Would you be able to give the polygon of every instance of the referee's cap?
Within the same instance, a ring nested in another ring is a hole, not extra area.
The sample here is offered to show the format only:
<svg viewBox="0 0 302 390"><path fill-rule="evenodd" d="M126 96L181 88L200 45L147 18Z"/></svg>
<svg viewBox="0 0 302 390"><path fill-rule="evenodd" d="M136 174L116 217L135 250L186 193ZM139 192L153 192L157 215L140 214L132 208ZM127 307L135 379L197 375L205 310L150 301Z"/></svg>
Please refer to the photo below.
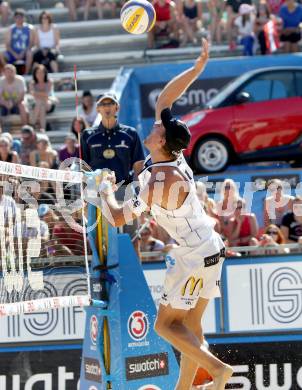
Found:
<svg viewBox="0 0 302 390"><path fill-rule="evenodd" d="M108 93L105 93L98 98L97 104L99 104L106 99L110 99L111 100L117 104L119 104L119 102L115 94L110 92L106 92Z"/></svg>
<svg viewBox="0 0 302 390"><path fill-rule="evenodd" d="M186 124L183 122L175 118L172 114L170 109L166 107L161 113L161 117L162 123L165 128L166 132L165 137L166 135L166 143L170 150L175 152L179 152L182 150L187 148L190 142L191 138L191 134Z"/></svg>

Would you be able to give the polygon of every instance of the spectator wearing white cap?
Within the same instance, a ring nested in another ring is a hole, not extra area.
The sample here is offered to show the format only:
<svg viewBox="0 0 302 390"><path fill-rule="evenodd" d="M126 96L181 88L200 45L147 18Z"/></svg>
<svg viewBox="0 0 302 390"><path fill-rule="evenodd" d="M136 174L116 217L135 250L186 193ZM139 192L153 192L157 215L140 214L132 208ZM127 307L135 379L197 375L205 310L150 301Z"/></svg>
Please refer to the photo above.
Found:
<svg viewBox="0 0 302 390"><path fill-rule="evenodd" d="M248 56L252 56L254 53L254 49L255 33L254 35L255 16L254 7L246 3L240 5L239 10L239 16L235 19L234 24L237 27L239 42L243 47L243 55Z"/></svg>
<svg viewBox="0 0 302 390"><path fill-rule="evenodd" d="M37 139L37 150L32 151L30 154L30 165L32 166L36 166L38 167L41 161L44 161L48 163L50 168L57 168L58 165L57 160L57 153L54 149L53 151L51 144L47 135L45 134L38 134Z"/></svg>

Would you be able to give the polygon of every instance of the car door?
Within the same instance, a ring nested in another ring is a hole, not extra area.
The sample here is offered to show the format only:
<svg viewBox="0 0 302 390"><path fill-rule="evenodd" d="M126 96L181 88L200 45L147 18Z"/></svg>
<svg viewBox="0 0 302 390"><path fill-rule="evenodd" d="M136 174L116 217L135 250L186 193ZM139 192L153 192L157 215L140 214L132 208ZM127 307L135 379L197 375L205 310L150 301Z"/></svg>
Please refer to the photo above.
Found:
<svg viewBox="0 0 302 390"><path fill-rule="evenodd" d="M255 76L239 89L236 93L246 92L250 95L250 99L247 103L233 105L234 119L232 130L241 148L240 153L247 152L270 147L285 145L294 141L301 133L302 114L301 97L297 96L297 91L295 79L295 72L292 70L275 70L277 71L264 72Z"/></svg>

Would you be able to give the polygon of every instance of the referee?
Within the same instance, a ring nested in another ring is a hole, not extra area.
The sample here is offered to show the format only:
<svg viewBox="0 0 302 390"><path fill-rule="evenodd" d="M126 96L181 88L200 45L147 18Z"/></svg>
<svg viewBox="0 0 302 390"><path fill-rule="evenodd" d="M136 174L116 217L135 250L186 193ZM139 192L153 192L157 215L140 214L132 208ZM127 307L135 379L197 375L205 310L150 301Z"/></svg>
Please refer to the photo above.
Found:
<svg viewBox="0 0 302 390"><path fill-rule="evenodd" d="M97 103L97 110L102 118L101 123L97 126L88 129L83 132L81 138L82 158L93 170L106 168L115 172L117 183L121 183L125 186L133 181L133 173L136 178L143 168L144 155L142 143L135 128L118 123L117 118L117 114L119 110L119 103L116 96L112 93L108 92L100 97Z"/></svg>

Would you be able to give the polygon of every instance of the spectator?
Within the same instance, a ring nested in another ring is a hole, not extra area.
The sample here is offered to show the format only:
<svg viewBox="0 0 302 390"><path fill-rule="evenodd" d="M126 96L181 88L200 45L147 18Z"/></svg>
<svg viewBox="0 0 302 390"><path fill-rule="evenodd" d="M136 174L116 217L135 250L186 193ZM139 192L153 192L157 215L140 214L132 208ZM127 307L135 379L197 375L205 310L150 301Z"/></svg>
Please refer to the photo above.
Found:
<svg viewBox="0 0 302 390"><path fill-rule="evenodd" d="M281 226L281 230L287 243L294 243L301 242L302 232L302 196L296 196L293 201L293 211L286 213L282 219Z"/></svg>
<svg viewBox="0 0 302 390"><path fill-rule="evenodd" d="M69 11L69 16L71 21L76 21L77 19L77 9L81 3L81 1L79 0L65 0L65 3Z"/></svg>
<svg viewBox="0 0 302 390"><path fill-rule="evenodd" d="M217 215L219 219L222 233L226 238L229 234L230 226L230 220L232 217L235 210L236 202L239 197L239 193L235 182L231 179L226 179L222 184L220 190L220 199L216 205Z"/></svg>
<svg viewBox="0 0 302 390"><path fill-rule="evenodd" d="M52 149L48 136L45 134L39 134L37 137L37 149L31 152L30 155L30 165L33 166L39 166L40 162L43 161L47 162L50 168L54 169L58 167L57 155L56 151Z"/></svg>
<svg viewBox="0 0 302 390"><path fill-rule="evenodd" d="M210 16L210 34L211 40L214 44L215 41L217 44L221 44L222 26L222 17L224 9L224 2L221 0L209 0L208 5Z"/></svg>
<svg viewBox="0 0 302 390"><path fill-rule="evenodd" d="M9 139L3 135L1 135L0 138L0 161L15 163L19 163L20 161L18 154L14 151L11 150L11 143Z"/></svg>
<svg viewBox="0 0 302 390"><path fill-rule="evenodd" d="M35 34L34 27L30 24L25 23L25 11L22 9L16 9L14 16L15 20L15 24L11 26L5 35L5 44L6 48L5 57L7 63L16 65L20 65L25 66L24 72L18 72L21 73L30 73L32 62L32 54L31 50L34 44Z"/></svg>
<svg viewBox="0 0 302 390"><path fill-rule="evenodd" d="M251 0L227 0L226 2L227 22L226 26L228 42L229 42L229 46L230 50L234 50L236 47L236 39L237 35L235 30L234 29L234 22L238 15L240 5L244 3L247 4L251 4Z"/></svg>
<svg viewBox="0 0 302 390"><path fill-rule="evenodd" d="M239 11L239 16L236 17L234 24L237 29L238 36L239 42L243 47L243 56L252 56L254 53L254 44L255 40L254 33L254 26L255 20L254 7L248 4L240 4Z"/></svg>
<svg viewBox="0 0 302 390"><path fill-rule="evenodd" d="M141 233L140 234L141 238L140 245L140 251L143 252L150 252L163 251L165 247L165 244L161 241L152 237L151 231L150 227L145 227ZM158 259L158 256L150 257L146 258L146 261L154 260Z"/></svg>
<svg viewBox="0 0 302 390"><path fill-rule="evenodd" d="M0 136L4 136L5 137L9 140L11 149L16 152L19 156L21 145L21 141L18 139L14 139L10 133L8 132L2 132L2 128L0 123Z"/></svg>
<svg viewBox="0 0 302 390"><path fill-rule="evenodd" d="M83 243L83 234L74 229L63 219L54 225L52 233L52 237L61 245L67 247L71 251L73 255L80 256L85 254L85 249Z"/></svg>
<svg viewBox="0 0 302 390"><path fill-rule="evenodd" d="M268 23L271 18L271 17L268 5L267 6L266 0L261 0L256 9L256 17L254 25L254 31L259 43L260 49L261 54L264 55L268 53L268 50L266 41L265 37L264 26Z"/></svg>
<svg viewBox="0 0 302 390"><path fill-rule="evenodd" d="M280 227L282 220L283 216L288 212L292 212L293 208L293 203L294 197L290 195L284 193L283 191L285 183L278 179L274 179L268 182L268 189L271 195L265 198L264 203L264 225L267 226L270 224L274 224Z"/></svg>
<svg viewBox="0 0 302 390"><path fill-rule="evenodd" d="M273 224L272 224L268 226L267 226L265 230L263 235L260 237L259 242L259 246L263 247L272 246L276 247L276 249L266 249L256 253L259 254L273 255L276 254L287 253L289 252L287 248L279 248L278 249L279 245L285 244L285 239L282 232L279 227Z"/></svg>
<svg viewBox="0 0 302 390"><path fill-rule="evenodd" d="M90 8L94 5L96 6L98 15L98 18L101 19L103 18L103 11L105 3L106 2L104 2L100 0L85 0L84 11L84 20L88 20ZM115 6L115 2L114 1L110 3ZM112 6L111 8L113 10ZM115 7L113 8L115 9ZM113 15L112 16L113 18Z"/></svg>
<svg viewBox="0 0 302 390"><path fill-rule="evenodd" d="M197 195L207 215L212 219L215 231L216 231L221 234L221 228L219 219L217 215L216 206L215 202L213 199L209 198L206 190L206 186L201 181L197 181L196 183L195 181Z"/></svg>
<svg viewBox="0 0 302 390"><path fill-rule="evenodd" d="M299 50L298 43L301 39L302 10L302 5L298 3L294 0L286 0L284 5L281 6L280 10L279 15L283 22L283 27L281 33L280 39L284 44L284 52L289 53L298 52Z"/></svg>
<svg viewBox="0 0 302 390"><path fill-rule="evenodd" d="M77 144L77 140L74 134L70 134L65 137L65 146L60 149L59 154L59 158L60 162L61 162L69 158L70 158L74 157L79 158L79 147Z"/></svg>
<svg viewBox="0 0 302 390"><path fill-rule="evenodd" d="M40 24L37 28L37 31L35 35L35 45L37 49L34 54L33 59L33 64L43 64L49 72L58 72L58 67L57 58L60 52L60 33L57 27L53 23L51 14L45 11L40 14L39 19Z"/></svg>
<svg viewBox="0 0 302 390"><path fill-rule="evenodd" d="M135 129L131 127L118 123L116 118L119 108L119 104L115 95L111 93L105 93L97 103L98 109L102 116L102 120L99 127L85 130L82 135L81 145L83 152L83 160L90 165L93 170L107 168L115 172L117 183L124 182L125 185L129 183L133 180L132 169L136 175L142 170L144 155L141 141Z"/></svg>
<svg viewBox="0 0 302 390"><path fill-rule="evenodd" d="M84 91L82 95L82 103L80 107L79 108L79 116L83 117L86 122L87 122L89 126L92 126L97 116L97 109L96 104L90 91Z"/></svg>
<svg viewBox="0 0 302 390"><path fill-rule="evenodd" d="M55 197L56 191L56 184L54 181L50 181L43 179L40 183L39 181L40 186L40 190L41 194L49 194L53 196L51 197ZM49 163L45 161L41 161L38 166L41 168L46 169L50 169Z"/></svg>
<svg viewBox="0 0 302 390"><path fill-rule="evenodd" d="M21 163L25 165L30 165L30 153L35 150L37 149L36 139L37 141L36 135L33 128L31 126L27 125L22 127L21 132L21 141L20 154Z"/></svg>
<svg viewBox="0 0 302 390"><path fill-rule="evenodd" d="M74 134L77 140L80 140L81 133L85 132L83 131L89 127L87 123L83 117L79 116L80 117L74 117L72 121L71 128L70 130L72 134Z"/></svg>
<svg viewBox="0 0 302 390"><path fill-rule="evenodd" d="M46 118L47 114L53 112L55 109L57 101L56 97L54 96L53 83L48 77L48 73L47 68L43 65L35 65L33 72L33 78L30 83L29 87L30 93L33 97L33 111L31 121L34 127L37 123L41 132L44 132L46 128Z"/></svg>
<svg viewBox="0 0 302 390"><path fill-rule="evenodd" d="M200 31L202 24L202 5L201 1L197 0L180 0L180 8L179 15L183 29L183 37L182 46L185 46L189 42L195 45L197 42L196 34L199 29Z"/></svg>
<svg viewBox="0 0 302 390"><path fill-rule="evenodd" d="M235 203L235 210L233 216L230 220L230 230L228 236L226 236L231 246L240 246L257 245L258 229L258 225L256 217L254 213L245 213L245 201L239 197Z"/></svg>
<svg viewBox="0 0 302 390"><path fill-rule="evenodd" d="M4 75L0 79L0 109L1 115L5 116L12 114L20 114L21 121L23 125L28 124L28 114L26 110L24 99L26 88L25 80L22 76L16 75L16 69L14 65L8 64L4 66Z"/></svg>
<svg viewBox="0 0 302 390"><path fill-rule="evenodd" d="M266 0L269 10L270 14L275 15L273 16L278 16L280 11L281 6L283 5L285 0Z"/></svg>
<svg viewBox="0 0 302 390"><path fill-rule="evenodd" d="M156 21L154 27L148 33L148 48L150 49L154 48L155 44L155 40L157 36L163 35L170 38L174 41L178 41L179 37L179 29L177 12L175 3L171 0L157 0L153 3L156 13Z"/></svg>
<svg viewBox="0 0 302 390"><path fill-rule="evenodd" d="M1 20L2 26L6 26L7 25L10 12L11 12L9 4L7 1L1 0L0 3L0 10Z"/></svg>

